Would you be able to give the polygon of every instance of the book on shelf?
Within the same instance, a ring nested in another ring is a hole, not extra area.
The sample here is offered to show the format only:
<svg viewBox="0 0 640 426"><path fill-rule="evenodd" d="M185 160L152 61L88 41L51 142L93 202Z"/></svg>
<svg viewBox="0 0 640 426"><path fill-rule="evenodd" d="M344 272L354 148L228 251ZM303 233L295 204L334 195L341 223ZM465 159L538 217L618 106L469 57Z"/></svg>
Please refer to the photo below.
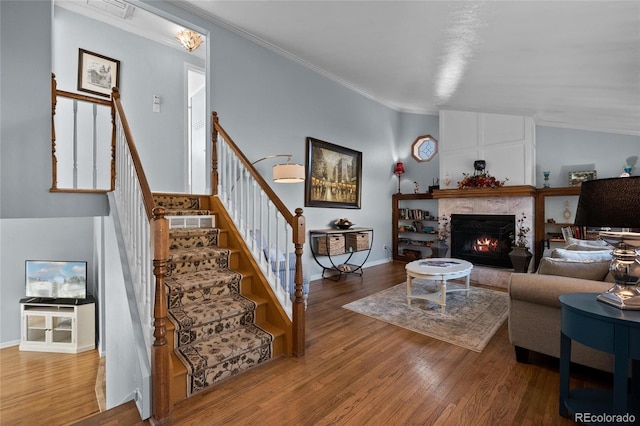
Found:
<svg viewBox="0 0 640 426"><path fill-rule="evenodd" d="M398 218L405 220L433 220L434 218L430 216L429 211L425 210L418 209L402 208L398 208Z"/></svg>

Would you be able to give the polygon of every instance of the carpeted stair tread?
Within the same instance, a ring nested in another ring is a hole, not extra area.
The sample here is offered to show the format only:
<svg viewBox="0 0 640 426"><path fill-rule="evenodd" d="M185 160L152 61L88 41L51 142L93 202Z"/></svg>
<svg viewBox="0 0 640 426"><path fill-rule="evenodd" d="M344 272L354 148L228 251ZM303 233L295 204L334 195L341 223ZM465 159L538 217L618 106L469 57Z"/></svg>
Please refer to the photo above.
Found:
<svg viewBox="0 0 640 426"><path fill-rule="evenodd" d="M180 307L170 309L169 314L178 331L192 328L196 325L203 326L232 317L245 314L248 311L252 311L256 308L256 303L249 299L239 294L232 294L232 295L205 300L201 303L185 305Z"/></svg>
<svg viewBox="0 0 640 426"><path fill-rule="evenodd" d="M215 246L218 245L219 237L219 229L215 228L177 228L170 230L170 249L174 250L183 248L184 249L199 247Z"/></svg>
<svg viewBox="0 0 640 426"><path fill-rule="evenodd" d="M249 350L237 356L229 358L217 364L193 374L188 375L188 392L190 395L200 391L216 383L220 382L267 361L272 358L272 349L270 344L256 347Z"/></svg>
<svg viewBox="0 0 640 426"><path fill-rule="evenodd" d="M153 197L156 205L163 207L166 209L200 209L200 204L199 197L195 196L160 195L156 194Z"/></svg>
<svg viewBox="0 0 640 426"><path fill-rule="evenodd" d="M253 324L221 333L204 340L200 340L188 345L178 348L177 353L179 357L186 361L187 371L191 374L199 372L258 347L271 344L273 337L268 332Z"/></svg>
<svg viewBox="0 0 640 426"><path fill-rule="evenodd" d="M192 303L200 303L206 300L235 293L240 293L240 283L242 279L242 275L235 271L225 268L213 270L207 270L189 273L177 274L169 276L165 279L165 284L168 288L169 308L172 308L185 305Z"/></svg>
<svg viewBox="0 0 640 426"><path fill-rule="evenodd" d="M215 246L209 246L207 247L183 248L174 249L170 250L169 263L187 262L211 259L226 258L230 254L230 250L226 248L222 248ZM226 263L225 265L220 267L226 267Z"/></svg>

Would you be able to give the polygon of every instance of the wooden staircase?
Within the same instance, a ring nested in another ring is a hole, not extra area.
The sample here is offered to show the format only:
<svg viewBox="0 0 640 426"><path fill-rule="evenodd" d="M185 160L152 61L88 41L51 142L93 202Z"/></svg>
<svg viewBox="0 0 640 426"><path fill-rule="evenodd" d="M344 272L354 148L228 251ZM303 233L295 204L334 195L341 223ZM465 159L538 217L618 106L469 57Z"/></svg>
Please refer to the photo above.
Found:
<svg viewBox="0 0 640 426"><path fill-rule="evenodd" d="M165 284L167 289L168 309L167 339L170 347L174 349L171 359L172 369L171 399L174 403L209 388L219 382L266 361L290 353L290 321L274 304L267 285L250 253L215 197L203 197L184 195L154 194L155 205L166 209L166 216L175 227L170 229L170 250Z"/></svg>

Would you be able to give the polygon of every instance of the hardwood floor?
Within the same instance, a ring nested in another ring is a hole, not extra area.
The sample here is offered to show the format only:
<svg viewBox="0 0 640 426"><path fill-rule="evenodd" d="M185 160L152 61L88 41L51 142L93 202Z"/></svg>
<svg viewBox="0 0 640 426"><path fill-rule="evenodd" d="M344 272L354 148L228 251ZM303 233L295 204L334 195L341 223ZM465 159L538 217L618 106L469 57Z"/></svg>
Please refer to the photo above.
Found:
<svg viewBox="0 0 640 426"><path fill-rule="evenodd" d="M18 345L0 350L0 425L62 425L99 412L95 389L96 376L99 362L99 356L96 350L89 351L78 354L47 353L41 352L22 352L18 350Z"/></svg>
<svg viewBox="0 0 640 426"><path fill-rule="evenodd" d="M508 339L506 322L482 353L478 354L341 308L345 304L404 281L404 263L392 263L366 269L363 278L350 276L339 282L324 280L312 282L307 317L307 350L304 358L281 358L255 368L207 392L195 396L177 405L172 412L173 425L270 425L274 424L325 425L486 424L553 425L574 424L558 415L558 383L557 361L540 355L533 357L533 364L518 364ZM61 363L55 356L34 366L31 355L10 348L2 350L2 399L0 424L65 424L81 420L92 408L97 413L97 403L84 402L86 394L94 395L93 382L97 365L97 354L79 355L76 362ZM141 424L134 405L130 403L79 423L89 425L122 425ZM587 369L572 369L572 386L606 387L610 385L610 375ZM33 421L33 414L44 422Z"/></svg>

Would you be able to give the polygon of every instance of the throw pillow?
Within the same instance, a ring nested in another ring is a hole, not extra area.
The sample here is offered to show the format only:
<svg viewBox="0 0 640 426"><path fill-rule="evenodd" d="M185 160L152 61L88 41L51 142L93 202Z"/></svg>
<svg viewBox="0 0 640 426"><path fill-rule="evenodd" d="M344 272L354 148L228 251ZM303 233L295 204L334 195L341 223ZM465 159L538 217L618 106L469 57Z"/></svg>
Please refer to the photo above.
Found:
<svg viewBox="0 0 640 426"><path fill-rule="evenodd" d="M580 261L565 259L561 259L544 257L542 258L537 272L540 274L562 276L599 281L604 280L608 272L610 261Z"/></svg>
<svg viewBox="0 0 640 426"><path fill-rule="evenodd" d="M576 246L583 247L594 248L598 250L601 250L605 248L614 248L605 241L600 239L588 240L584 240L578 239L571 237L568 238L566 238L566 244L565 249L571 246ZM584 248L580 250L585 250Z"/></svg>
<svg viewBox="0 0 640 426"><path fill-rule="evenodd" d="M589 250L583 251L560 249L554 249L551 254L551 258L565 259L581 261L611 261L612 257L612 250Z"/></svg>

